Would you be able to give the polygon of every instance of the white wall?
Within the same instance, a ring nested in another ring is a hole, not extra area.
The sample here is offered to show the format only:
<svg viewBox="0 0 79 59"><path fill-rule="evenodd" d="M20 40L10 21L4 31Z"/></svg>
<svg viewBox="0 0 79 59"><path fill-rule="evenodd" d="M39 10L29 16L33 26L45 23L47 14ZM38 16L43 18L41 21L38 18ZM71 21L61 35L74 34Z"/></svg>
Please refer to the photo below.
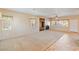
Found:
<svg viewBox="0 0 79 59"><path fill-rule="evenodd" d="M32 28L31 28L29 20L31 20L28 18L33 17L34 17L34 16L26 14L24 14L16 12L5 10L0 10L1 13L2 11L2 14L13 16L13 19L11 25L12 25L12 29L9 31L0 32L0 40L5 39L16 37L29 34L32 33L33 33ZM39 26L38 28L39 24L38 19L39 18L35 17L36 24L35 25L35 31L38 32L39 30Z"/></svg>

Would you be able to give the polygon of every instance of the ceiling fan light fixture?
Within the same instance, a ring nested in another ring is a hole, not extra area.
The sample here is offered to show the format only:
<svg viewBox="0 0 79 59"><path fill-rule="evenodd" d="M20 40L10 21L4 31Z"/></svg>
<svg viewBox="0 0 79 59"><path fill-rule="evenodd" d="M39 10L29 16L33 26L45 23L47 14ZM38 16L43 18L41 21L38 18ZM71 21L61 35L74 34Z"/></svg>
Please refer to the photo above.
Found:
<svg viewBox="0 0 79 59"><path fill-rule="evenodd" d="M60 18L56 15L55 19L58 20Z"/></svg>

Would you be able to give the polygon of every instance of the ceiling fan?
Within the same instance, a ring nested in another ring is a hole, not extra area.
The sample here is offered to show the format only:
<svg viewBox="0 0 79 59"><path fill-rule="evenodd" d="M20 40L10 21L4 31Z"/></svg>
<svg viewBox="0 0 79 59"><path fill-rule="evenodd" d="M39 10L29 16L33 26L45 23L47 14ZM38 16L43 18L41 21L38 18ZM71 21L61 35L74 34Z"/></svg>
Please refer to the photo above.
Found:
<svg viewBox="0 0 79 59"><path fill-rule="evenodd" d="M59 20L59 16L56 15L55 18L55 20Z"/></svg>

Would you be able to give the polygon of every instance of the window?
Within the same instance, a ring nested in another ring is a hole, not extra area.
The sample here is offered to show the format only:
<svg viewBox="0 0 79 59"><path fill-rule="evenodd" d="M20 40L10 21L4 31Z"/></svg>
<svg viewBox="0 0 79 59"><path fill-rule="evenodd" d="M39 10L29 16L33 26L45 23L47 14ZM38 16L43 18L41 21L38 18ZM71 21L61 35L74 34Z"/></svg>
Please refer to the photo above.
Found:
<svg viewBox="0 0 79 59"><path fill-rule="evenodd" d="M52 28L61 28L59 29L63 28L67 28L69 26L68 21L68 19L64 19L62 20L52 20L51 24Z"/></svg>
<svg viewBox="0 0 79 59"><path fill-rule="evenodd" d="M55 25L55 21L53 19L52 24L53 25Z"/></svg>
<svg viewBox="0 0 79 59"><path fill-rule="evenodd" d="M11 30L11 22L13 18L12 16L2 15L2 18L0 20L0 31L6 31Z"/></svg>
<svg viewBox="0 0 79 59"><path fill-rule="evenodd" d="M32 26L34 26L36 21L34 20L36 19L31 19L30 22Z"/></svg>
<svg viewBox="0 0 79 59"><path fill-rule="evenodd" d="M63 25L66 27L68 27L68 20L63 20Z"/></svg>

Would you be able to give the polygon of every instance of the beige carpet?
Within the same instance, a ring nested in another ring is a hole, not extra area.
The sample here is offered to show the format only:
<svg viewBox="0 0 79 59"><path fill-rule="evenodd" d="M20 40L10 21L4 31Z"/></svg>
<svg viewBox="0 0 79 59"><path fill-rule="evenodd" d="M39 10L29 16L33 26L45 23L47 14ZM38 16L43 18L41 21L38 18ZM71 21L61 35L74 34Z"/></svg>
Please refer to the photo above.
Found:
<svg viewBox="0 0 79 59"><path fill-rule="evenodd" d="M50 45L54 43L64 35L64 33L58 32L44 31L36 33L35 33L23 36L10 39L1 40L0 43L0 50L3 51L39 51L47 49Z"/></svg>
<svg viewBox="0 0 79 59"><path fill-rule="evenodd" d="M60 39L56 41L56 43L50 46L46 51L79 51L79 34L75 33L65 33Z"/></svg>

